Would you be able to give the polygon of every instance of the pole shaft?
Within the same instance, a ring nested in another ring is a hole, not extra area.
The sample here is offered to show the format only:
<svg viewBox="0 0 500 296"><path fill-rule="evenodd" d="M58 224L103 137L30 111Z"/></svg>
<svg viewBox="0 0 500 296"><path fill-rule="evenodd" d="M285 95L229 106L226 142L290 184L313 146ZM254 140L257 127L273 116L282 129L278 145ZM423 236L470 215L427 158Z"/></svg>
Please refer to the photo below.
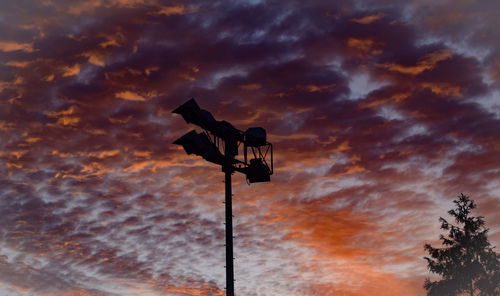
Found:
<svg viewBox="0 0 500 296"><path fill-rule="evenodd" d="M232 209L232 190L231 185L232 163L232 157L229 151L229 144L227 141L225 144L225 162L224 166L225 178L225 216L226 250L226 296L234 296L234 277L233 254L233 242Z"/></svg>

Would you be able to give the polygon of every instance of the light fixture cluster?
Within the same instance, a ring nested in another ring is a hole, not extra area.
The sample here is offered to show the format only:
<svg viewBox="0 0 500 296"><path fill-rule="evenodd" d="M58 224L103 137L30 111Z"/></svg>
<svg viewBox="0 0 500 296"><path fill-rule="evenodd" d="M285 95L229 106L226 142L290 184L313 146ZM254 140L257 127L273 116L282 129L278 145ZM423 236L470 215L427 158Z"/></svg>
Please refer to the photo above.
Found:
<svg viewBox="0 0 500 296"><path fill-rule="evenodd" d="M180 114L187 123L191 123L201 127L204 131L199 133L193 130L184 135L175 141L174 144L181 145L188 155L193 154L200 156L210 162L223 166L223 170L237 171L245 174L249 183L270 182L270 177L273 173L273 163L272 144L267 142L265 129L258 127L252 127L243 132L237 129L227 121L217 121L209 111L200 108L194 99L192 98L174 110L173 113ZM243 159L237 159L238 151L241 146L243 147Z"/></svg>

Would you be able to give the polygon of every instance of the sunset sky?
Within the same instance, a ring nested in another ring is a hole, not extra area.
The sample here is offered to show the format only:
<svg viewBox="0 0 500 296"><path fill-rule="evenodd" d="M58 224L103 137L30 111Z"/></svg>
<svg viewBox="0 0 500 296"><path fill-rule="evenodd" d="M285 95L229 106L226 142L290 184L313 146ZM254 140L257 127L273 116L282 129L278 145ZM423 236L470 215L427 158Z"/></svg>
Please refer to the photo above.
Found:
<svg viewBox="0 0 500 296"><path fill-rule="evenodd" d="M226 120L242 131L254 126L264 127L274 147L275 171L270 183L247 184L243 174L233 174L235 289L238 296L359 296L424 295L423 282L428 274L423 246L427 242L439 247L439 216L445 217L459 193L469 194L479 205L473 214L484 216L491 244L500 246L500 6L499 0L401 0L193 1L103 0L77 1L55 0L2 0L0 10L0 296L194 296L225 295L224 201L224 175L219 167L184 151L171 142L195 127L170 111L192 97L219 120Z"/></svg>

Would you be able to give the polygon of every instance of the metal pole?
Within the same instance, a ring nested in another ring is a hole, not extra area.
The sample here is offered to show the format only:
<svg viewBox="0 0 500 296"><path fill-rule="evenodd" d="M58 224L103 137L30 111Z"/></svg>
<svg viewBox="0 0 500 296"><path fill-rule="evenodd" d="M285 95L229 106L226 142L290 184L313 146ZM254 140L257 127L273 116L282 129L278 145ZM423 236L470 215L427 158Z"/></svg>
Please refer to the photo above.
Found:
<svg viewBox="0 0 500 296"><path fill-rule="evenodd" d="M231 185L232 163L232 157L230 152L230 142L225 140L225 161L224 165L225 179L225 222L226 244L226 296L234 296L234 280L233 257L233 240L232 217L232 190Z"/></svg>

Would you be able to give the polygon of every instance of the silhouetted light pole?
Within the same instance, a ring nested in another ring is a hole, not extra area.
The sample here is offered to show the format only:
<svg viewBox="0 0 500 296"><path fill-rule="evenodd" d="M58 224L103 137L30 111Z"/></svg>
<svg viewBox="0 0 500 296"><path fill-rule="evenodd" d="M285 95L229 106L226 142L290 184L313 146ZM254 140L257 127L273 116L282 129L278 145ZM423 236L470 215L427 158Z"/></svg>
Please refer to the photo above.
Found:
<svg viewBox="0 0 500 296"><path fill-rule="evenodd" d="M188 155L196 154L208 161L222 166L222 170L225 174L225 216L226 246L226 296L234 296L233 238L232 221L232 203L231 174L236 171L245 174L249 183L270 182L270 177L273 173L273 157L272 144L266 141L266 131L260 127L250 128L243 132L235 128L228 122L215 120L211 113L199 107L194 99L191 99L177 108L173 112L181 115L187 123L192 123L202 128L203 132L197 133L194 129L172 143L182 146ZM240 145L243 145L243 159L236 159ZM251 153L252 158L247 157Z"/></svg>

